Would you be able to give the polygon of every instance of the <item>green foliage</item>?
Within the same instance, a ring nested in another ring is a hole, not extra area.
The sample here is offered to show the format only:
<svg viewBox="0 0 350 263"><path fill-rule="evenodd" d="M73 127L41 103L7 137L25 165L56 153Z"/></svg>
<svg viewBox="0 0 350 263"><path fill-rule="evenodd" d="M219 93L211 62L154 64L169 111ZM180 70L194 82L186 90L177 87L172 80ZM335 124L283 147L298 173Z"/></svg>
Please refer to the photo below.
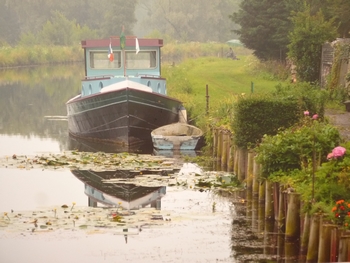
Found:
<svg viewBox="0 0 350 263"><path fill-rule="evenodd" d="M298 99L299 104L302 111L308 110L311 117L313 114L318 114L319 119L323 119L325 111L325 105L327 101L328 95L327 91L321 90L318 85L314 85L310 83L304 82L293 84L288 84L284 85L280 84L276 86L276 91L271 94L274 96L279 96L299 98Z"/></svg>
<svg viewBox="0 0 350 263"><path fill-rule="evenodd" d="M230 13L238 8L238 3L242 0L197 0L195 1L181 0L174 1L170 0L155 0L147 1L139 1L140 9L147 10L147 14L141 19L142 23L141 27L142 31L157 30L163 34L167 34L173 39L183 42L198 41L200 42L215 41L225 42L235 37L235 34L231 32L232 27L238 27L232 24L228 17Z"/></svg>
<svg viewBox="0 0 350 263"><path fill-rule="evenodd" d="M59 45L63 46L68 45L72 45L74 37L73 36L74 31L75 23L74 21L69 21L64 15L57 11L52 14L51 21L47 21L39 35L39 37L43 44L50 45Z"/></svg>
<svg viewBox="0 0 350 263"><path fill-rule="evenodd" d="M326 7L329 12L330 17L334 19L336 25L338 25L337 27L338 35L341 37L345 38L349 38L350 36L350 1L346 0L327 0L326 3Z"/></svg>
<svg viewBox="0 0 350 263"><path fill-rule="evenodd" d="M0 7L1 5L0 12L0 42L5 42L14 45L18 40L20 32L20 26L18 18L17 20L17 15L14 9L10 8L8 4L5 2L10 2L5 0L0 0ZM1 43L0 46L2 46Z"/></svg>
<svg viewBox="0 0 350 263"><path fill-rule="evenodd" d="M350 142L348 142L342 146L346 148L346 152L344 156L337 159L326 160L327 153L325 151L319 154L321 161L321 166L319 162L313 182L312 169L297 169L290 171L281 171L275 172L269 176L269 179L294 189L298 193L301 195L301 200L305 204L304 208L305 212L314 213L322 213L325 218L344 227L343 223L347 224L348 229L350 225L350 217L344 216L345 214L341 215L342 211L349 211L350 207L345 203L348 203L350 199L350 153ZM345 210L339 209L341 204L346 204ZM310 201L314 199L314 203Z"/></svg>
<svg viewBox="0 0 350 263"><path fill-rule="evenodd" d="M54 63L61 63L79 61L83 61L83 51L80 47L76 46L67 47L49 46L42 46L37 45L33 46L19 46L15 48L10 47L6 47L0 48L0 67L8 67L22 65L29 65Z"/></svg>
<svg viewBox="0 0 350 263"><path fill-rule="evenodd" d="M35 34L31 32L22 35L19 44L27 46L38 45L43 45L47 46L52 45L66 46L73 45L80 42L80 40L87 38L95 38L98 36L96 31L90 29L86 26L81 27L75 20L70 21L61 13L55 10L52 14L51 21L47 21L42 30Z"/></svg>
<svg viewBox="0 0 350 263"><path fill-rule="evenodd" d="M112 35L119 35L121 31L121 25L125 25L127 34L132 34L132 28L136 21L134 13L137 4L136 0L129 1L119 0L110 1L108 0L76 0L72 1L68 0L62 0L58 1L50 0L43 1L39 0L24 1L19 4L15 1L0 0L0 5L3 4L6 8L1 8L0 15L6 12L9 15L0 17L4 17L4 23L0 23L0 32L6 34L1 34L3 38L12 44L16 44L21 35L25 35L29 33L36 35L43 30L43 27L54 29L54 32L46 32L46 35L54 34L49 37L54 40L54 35L58 36L60 44L65 41L70 41L68 37L68 33L71 29L67 23L61 23L64 21L59 20L60 24L57 29L54 21L57 13L59 13L69 21L75 21L73 22L86 32L84 28L88 28L99 36L108 37ZM74 37L79 37L74 33ZM55 43L55 40L50 43ZM50 21L51 25L47 23Z"/></svg>
<svg viewBox="0 0 350 263"><path fill-rule="evenodd" d="M130 0L126 1L108 1L106 10L103 16L101 34L104 37L109 37L113 35L119 36L122 31L122 26L124 26L126 35L131 34L133 26L136 22L135 14L134 13L137 2L137 0Z"/></svg>
<svg viewBox="0 0 350 263"><path fill-rule="evenodd" d="M272 174L281 173L288 173L294 170L302 170L306 171L311 168L314 156L317 158L319 163L326 161L327 154L340 143L340 136L338 130L333 126L323 122L315 120L308 116L305 116L300 123L290 128L280 132L274 136L264 136L264 137L260 145L255 149L258 155L257 160L262 166L261 172L263 177L268 177Z"/></svg>
<svg viewBox="0 0 350 263"><path fill-rule="evenodd" d="M240 28L234 31L240 35L241 42L244 43L247 48L254 50L254 54L260 59L266 60L267 59L283 60L286 58L288 39L288 32L292 30L292 24L288 18L290 13L296 5L288 5L288 1L272 0L273 1L250 0L246 0L241 2L239 11L230 15L231 20L241 26Z"/></svg>
<svg viewBox="0 0 350 263"><path fill-rule="evenodd" d="M319 81L322 49L322 44L335 38L337 34L336 29L333 25L333 21L326 21L322 12L320 11L313 15L311 15L311 11L309 6L306 6L304 11L294 13L291 19L295 28L290 32L289 37L290 43L288 46L288 55L296 66L298 78L302 81L309 82L315 82Z"/></svg>
<svg viewBox="0 0 350 263"><path fill-rule="evenodd" d="M297 98L287 97L288 98L267 96L250 96L252 97L242 98L237 102L234 114L234 120L232 124L232 128L235 134L234 138L235 144L240 147L247 148L254 147L260 142L264 135L275 135L279 129L287 128L294 124L298 121L300 114L299 115L300 110Z"/></svg>
<svg viewBox="0 0 350 263"><path fill-rule="evenodd" d="M320 185L316 196L318 200L323 200L324 198L335 201L337 200L344 199L350 200L350 191L349 193L350 185L350 142L344 145L347 151L344 157L339 158L335 158L323 163L316 173L317 180Z"/></svg>
<svg viewBox="0 0 350 263"><path fill-rule="evenodd" d="M252 68L254 74L260 74L262 78L270 80L287 80L290 76L290 71L286 66L285 64L275 60L269 60L262 62L263 61L258 61Z"/></svg>
<svg viewBox="0 0 350 263"><path fill-rule="evenodd" d="M177 41L170 36L170 35L163 33L162 33L158 30L154 30L145 36L147 38L156 38L163 39L163 43L167 44L164 46L167 47L168 47L170 43L174 43ZM164 51L164 48L163 49Z"/></svg>

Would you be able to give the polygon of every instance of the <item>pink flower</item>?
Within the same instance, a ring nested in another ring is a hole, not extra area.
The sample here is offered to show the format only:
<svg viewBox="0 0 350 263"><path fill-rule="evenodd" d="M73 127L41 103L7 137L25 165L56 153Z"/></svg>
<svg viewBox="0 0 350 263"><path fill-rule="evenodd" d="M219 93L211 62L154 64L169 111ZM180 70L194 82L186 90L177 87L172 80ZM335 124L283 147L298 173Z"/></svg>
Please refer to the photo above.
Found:
<svg viewBox="0 0 350 263"><path fill-rule="evenodd" d="M304 111L304 116L309 116L309 111L305 110L307 111Z"/></svg>
<svg viewBox="0 0 350 263"><path fill-rule="evenodd" d="M344 147L338 146L339 147L335 147L332 151L334 157L341 157L345 154L346 150Z"/></svg>
<svg viewBox="0 0 350 263"><path fill-rule="evenodd" d="M316 120L318 118L318 114L314 114L312 117L313 120Z"/></svg>

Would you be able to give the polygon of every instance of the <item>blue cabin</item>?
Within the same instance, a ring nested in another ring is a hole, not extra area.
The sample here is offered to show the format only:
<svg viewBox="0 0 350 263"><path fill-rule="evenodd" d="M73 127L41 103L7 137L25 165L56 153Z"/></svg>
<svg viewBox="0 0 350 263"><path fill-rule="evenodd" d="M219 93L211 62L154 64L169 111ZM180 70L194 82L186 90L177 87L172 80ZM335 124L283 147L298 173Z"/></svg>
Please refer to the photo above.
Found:
<svg viewBox="0 0 350 263"><path fill-rule="evenodd" d="M84 51L85 63L85 77L82 82L81 96L88 96L99 92L104 87L126 80L130 80L149 87L154 92L167 95L166 84L166 80L161 77L161 48L163 45L163 39L138 39L134 37L126 37L125 48L121 50L119 37L112 37L111 39L85 40L81 42ZM113 59L109 58L110 48L113 52ZM139 47L137 51L137 42Z"/></svg>

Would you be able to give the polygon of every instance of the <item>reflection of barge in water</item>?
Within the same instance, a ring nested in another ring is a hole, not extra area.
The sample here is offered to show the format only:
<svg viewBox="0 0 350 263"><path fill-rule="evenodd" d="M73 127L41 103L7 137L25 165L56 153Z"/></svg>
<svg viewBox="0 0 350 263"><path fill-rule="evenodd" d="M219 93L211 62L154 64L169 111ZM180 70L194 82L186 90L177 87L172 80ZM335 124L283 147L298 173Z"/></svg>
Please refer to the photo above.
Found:
<svg viewBox="0 0 350 263"><path fill-rule="evenodd" d="M116 178L127 178L135 176L137 173L129 170L105 171L100 172L89 170L71 170L72 173L85 184L85 193L88 197L89 202L89 206L96 207L98 203L108 206L119 206L125 209L136 209L150 205L157 209L161 209L161 199L166 193L166 186L156 187L148 187L131 184L121 183L104 183L102 180Z"/></svg>

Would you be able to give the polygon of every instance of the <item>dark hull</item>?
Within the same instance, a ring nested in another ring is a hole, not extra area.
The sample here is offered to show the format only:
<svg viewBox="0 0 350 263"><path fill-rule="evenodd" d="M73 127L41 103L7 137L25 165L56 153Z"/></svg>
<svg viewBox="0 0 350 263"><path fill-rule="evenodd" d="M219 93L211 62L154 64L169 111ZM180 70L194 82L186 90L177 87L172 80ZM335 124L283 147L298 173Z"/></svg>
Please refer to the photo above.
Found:
<svg viewBox="0 0 350 263"><path fill-rule="evenodd" d="M179 110L181 106L181 102L175 99L160 94L147 92L135 89L126 88L120 90L92 95L81 98L77 98L67 102L68 124L69 131L71 135L89 140L100 141L115 143L123 147L134 147L140 144L147 144L152 143L151 136L151 131L161 126L179 121Z"/></svg>

